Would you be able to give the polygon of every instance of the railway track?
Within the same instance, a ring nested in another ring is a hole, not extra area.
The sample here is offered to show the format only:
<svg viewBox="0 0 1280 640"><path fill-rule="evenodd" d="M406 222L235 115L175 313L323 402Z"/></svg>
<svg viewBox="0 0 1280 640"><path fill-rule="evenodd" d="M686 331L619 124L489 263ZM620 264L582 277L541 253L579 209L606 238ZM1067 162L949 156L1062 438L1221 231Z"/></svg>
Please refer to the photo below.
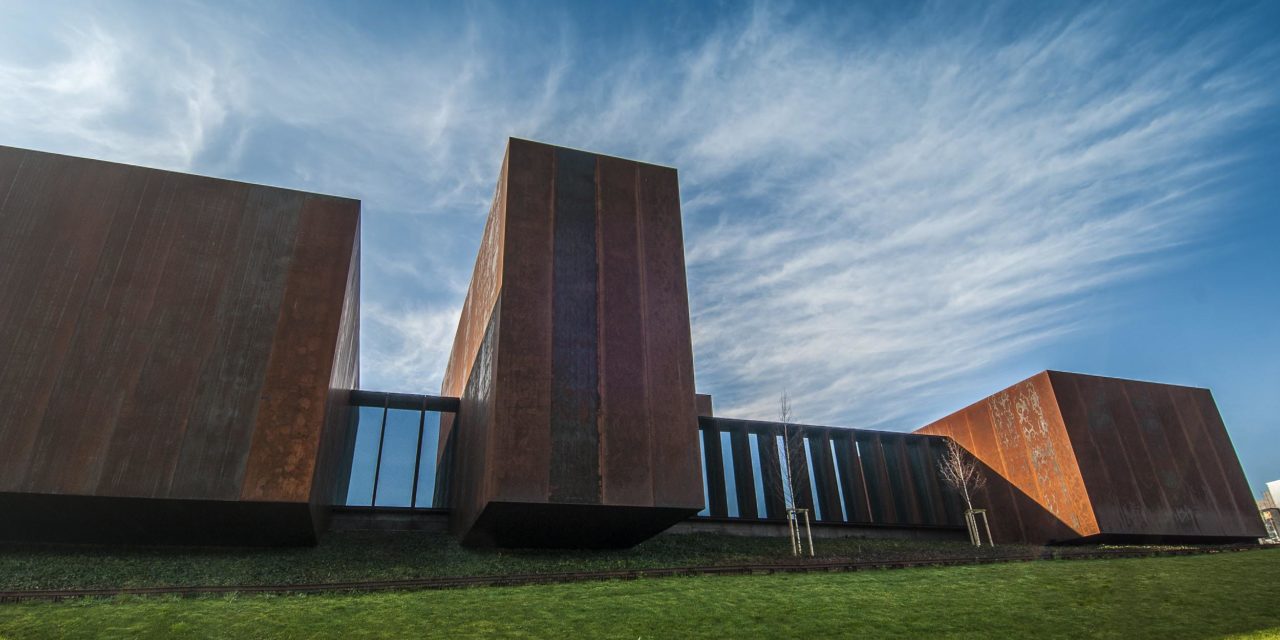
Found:
<svg viewBox="0 0 1280 640"><path fill-rule="evenodd" d="M1086 560L1198 555L1216 553L1250 551L1275 547L1260 545L1233 545L1207 548L1148 550L1102 550L1083 552L1064 551L989 557L907 560L785 562L719 566L705 566L577 572L420 578L394 580L333 582L306 584L201 586L171 586L124 588L0 591L0 603L8 603L127 596L173 596L190 597L226 594L292 594L426 590L480 587L538 585L590 581L625 580L672 577L726 575L755 575L783 573L844 572L931 567L975 565L1052 560Z"/></svg>

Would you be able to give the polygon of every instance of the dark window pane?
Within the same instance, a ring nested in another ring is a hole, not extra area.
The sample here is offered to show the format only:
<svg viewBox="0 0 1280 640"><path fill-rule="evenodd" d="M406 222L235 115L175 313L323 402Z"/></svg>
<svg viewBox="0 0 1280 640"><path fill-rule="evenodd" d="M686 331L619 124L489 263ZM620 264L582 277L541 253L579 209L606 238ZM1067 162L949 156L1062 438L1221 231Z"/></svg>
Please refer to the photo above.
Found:
<svg viewBox="0 0 1280 640"><path fill-rule="evenodd" d="M419 470L416 502L414 506L423 508L436 506L433 502L435 491L438 446L439 442L440 413L433 411L426 411L424 415L422 442L422 449Z"/></svg>
<svg viewBox="0 0 1280 640"><path fill-rule="evenodd" d="M374 476L384 409L380 407L367 407L363 406L358 408L358 422L346 502L347 505L360 506L371 506L374 481Z"/></svg>
<svg viewBox="0 0 1280 640"><path fill-rule="evenodd" d="M414 469L418 440L418 435L422 412L413 410L391 409L387 413L375 506L410 506Z"/></svg>

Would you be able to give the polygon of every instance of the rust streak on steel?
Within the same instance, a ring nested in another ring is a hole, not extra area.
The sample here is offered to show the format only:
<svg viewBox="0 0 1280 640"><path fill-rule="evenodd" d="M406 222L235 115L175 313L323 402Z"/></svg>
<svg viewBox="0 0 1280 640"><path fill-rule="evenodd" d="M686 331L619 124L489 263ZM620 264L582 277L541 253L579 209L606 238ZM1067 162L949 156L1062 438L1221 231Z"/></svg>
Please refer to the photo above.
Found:
<svg viewBox="0 0 1280 640"><path fill-rule="evenodd" d="M355 385L359 202L355 200L0 146L0 181L7 189L0 208L0 404L7 408L0 418L0 512L0 538L46 540L266 544L313 542L341 466L327 461L344 448L346 392Z"/></svg>

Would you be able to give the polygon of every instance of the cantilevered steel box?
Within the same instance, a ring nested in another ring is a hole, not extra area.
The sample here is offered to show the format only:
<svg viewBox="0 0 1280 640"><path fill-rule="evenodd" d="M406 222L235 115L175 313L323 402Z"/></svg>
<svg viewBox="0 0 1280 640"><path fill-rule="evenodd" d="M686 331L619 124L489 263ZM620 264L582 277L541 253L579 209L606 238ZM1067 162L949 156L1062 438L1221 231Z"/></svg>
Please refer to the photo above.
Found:
<svg viewBox="0 0 1280 640"><path fill-rule="evenodd" d="M442 457L452 452L454 467L449 476L452 528L468 544L512 546L630 546L697 512L703 506L690 332L677 175L673 169L514 139L509 144L442 388L442 395L462 398L456 420L445 419L441 429Z"/></svg>
<svg viewBox="0 0 1280 640"><path fill-rule="evenodd" d="M0 146L0 456L0 538L46 541L268 544L312 542L328 510L349 433L347 391L356 385L358 292L359 202L352 200Z"/></svg>
<svg viewBox="0 0 1280 640"><path fill-rule="evenodd" d="M1251 540L1265 535L1242 470L1210 392L1204 389L1051 371L1046 371L920 429L918 433L950 436L985 465L989 485L976 506L988 507L996 542L1114 542Z"/></svg>

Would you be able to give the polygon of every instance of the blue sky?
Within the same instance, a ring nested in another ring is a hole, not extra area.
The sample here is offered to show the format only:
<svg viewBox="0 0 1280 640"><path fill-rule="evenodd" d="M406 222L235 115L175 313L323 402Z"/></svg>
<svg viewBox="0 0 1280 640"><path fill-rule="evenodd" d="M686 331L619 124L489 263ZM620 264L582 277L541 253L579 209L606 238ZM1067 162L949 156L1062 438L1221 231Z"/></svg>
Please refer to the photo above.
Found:
<svg viewBox="0 0 1280 640"><path fill-rule="evenodd" d="M0 143L356 197L363 201L362 378L364 387L429 393L437 391L507 137L518 136L674 166L680 170L698 385L726 416L772 418L780 391L788 388L798 420L896 430L912 429L1046 368L1210 387L1254 487L1280 476L1280 185L1280 3L705 3L499 3L495 4L0 2Z"/></svg>

